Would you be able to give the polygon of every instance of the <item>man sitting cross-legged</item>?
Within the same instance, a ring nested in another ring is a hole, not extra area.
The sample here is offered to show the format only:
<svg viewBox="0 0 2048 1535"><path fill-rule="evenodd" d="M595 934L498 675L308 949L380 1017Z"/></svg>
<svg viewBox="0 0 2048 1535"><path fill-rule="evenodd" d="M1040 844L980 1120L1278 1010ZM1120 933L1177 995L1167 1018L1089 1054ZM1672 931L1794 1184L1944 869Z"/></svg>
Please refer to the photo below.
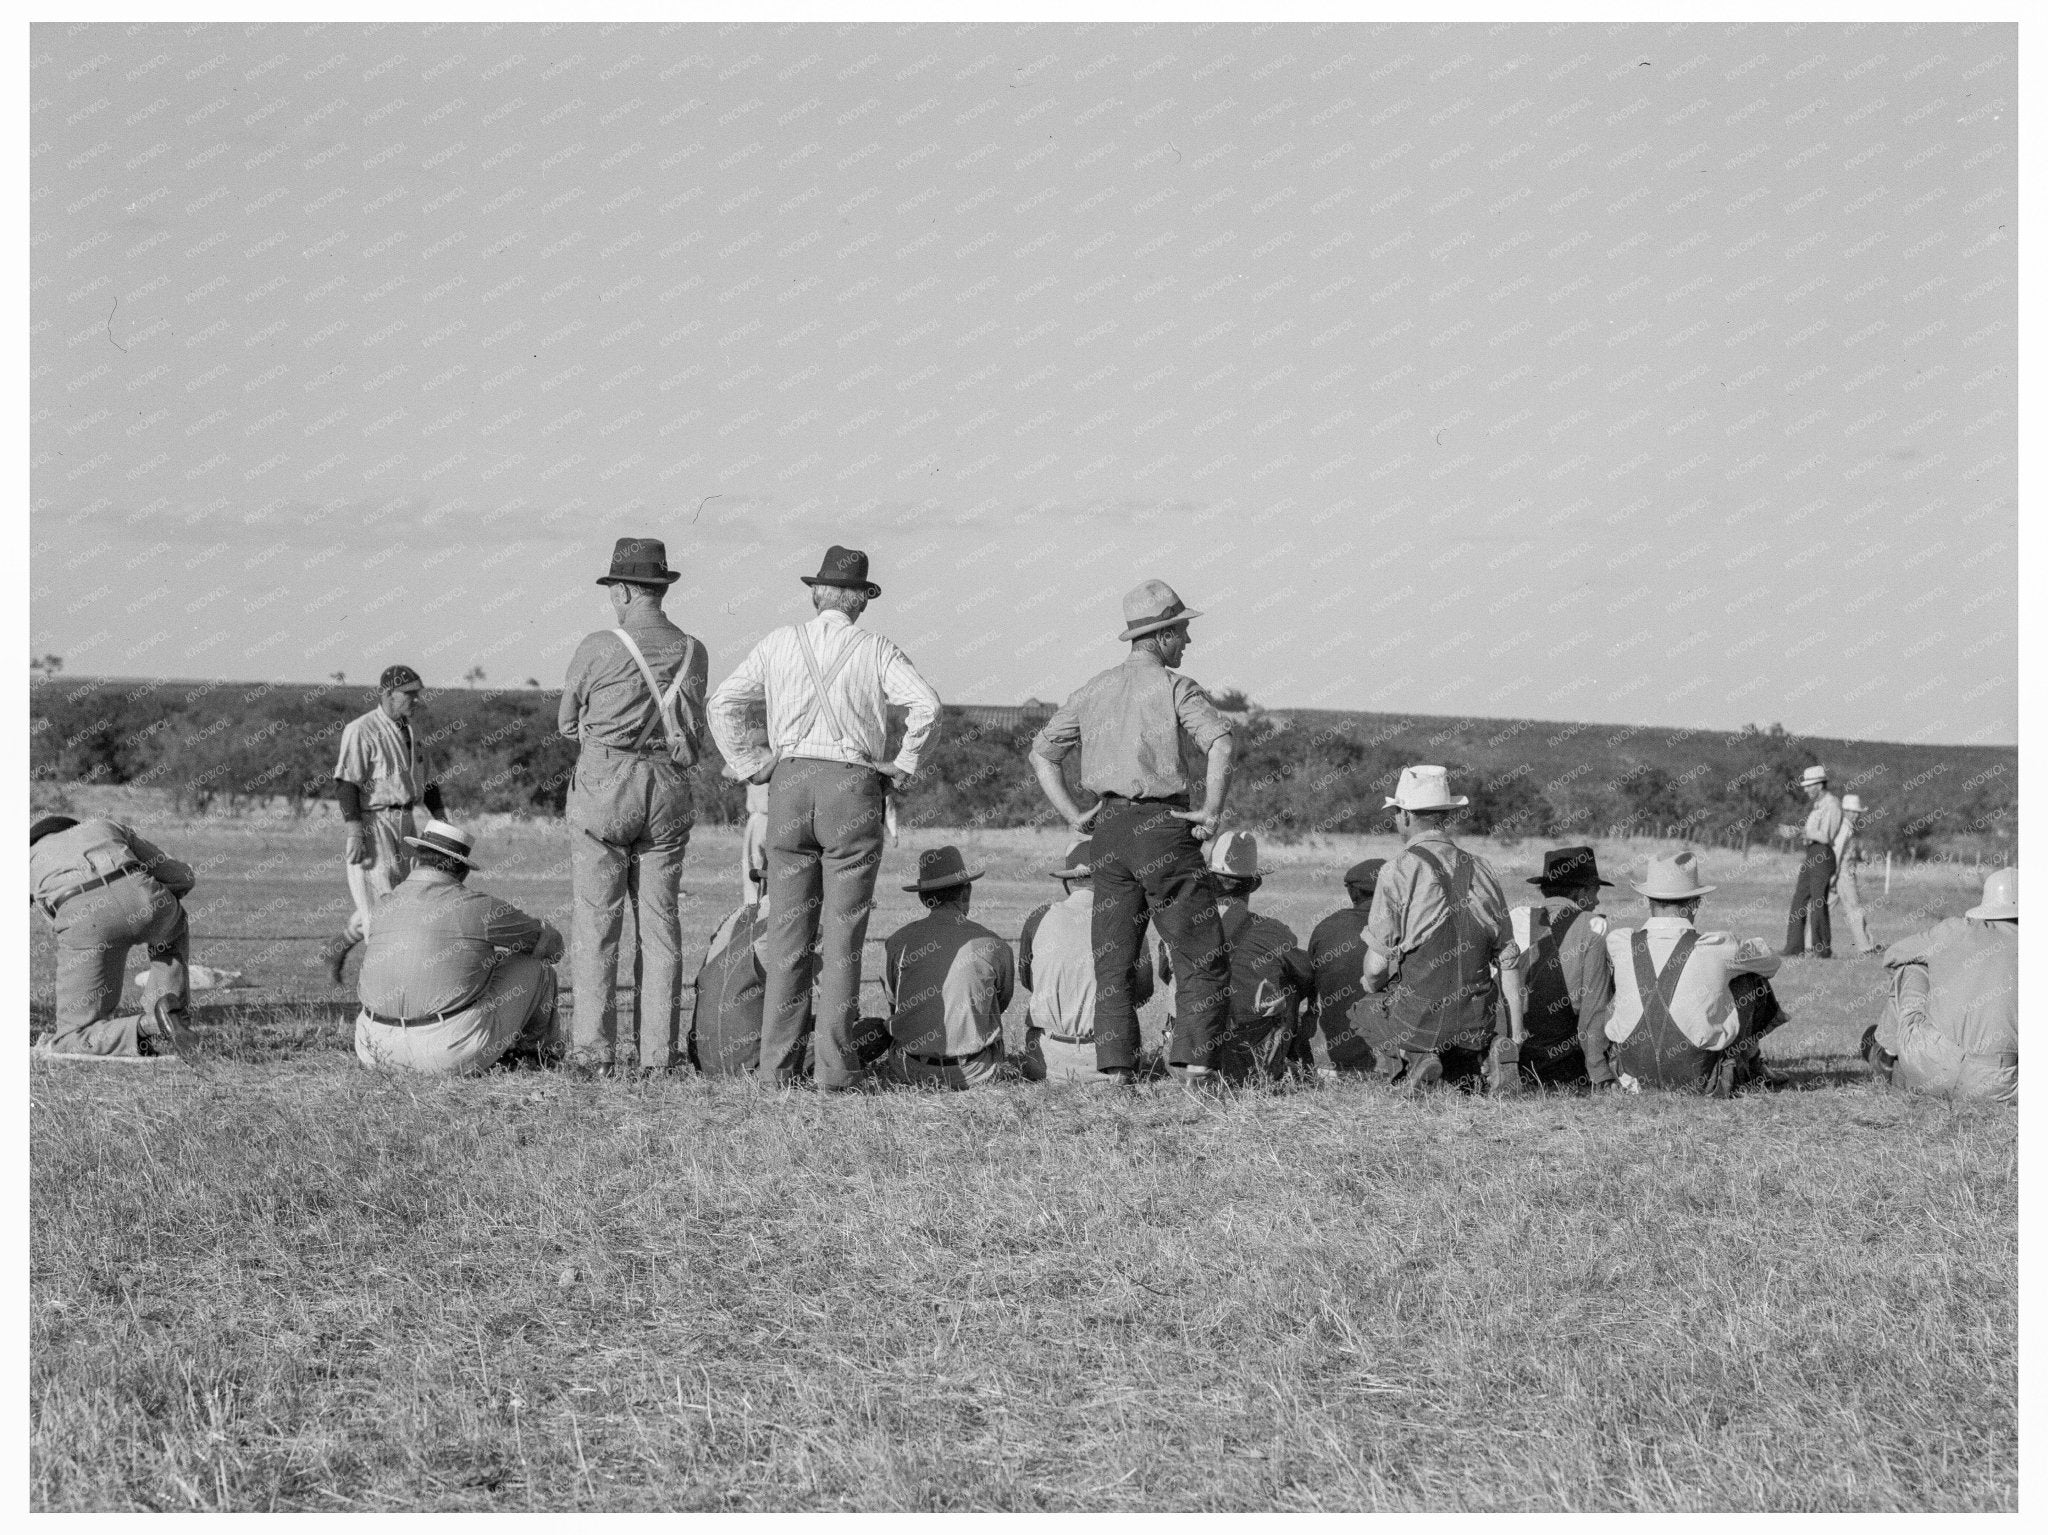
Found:
<svg viewBox="0 0 2048 1535"><path fill-rule="evenodd" d="M1883 961L1893 974L1892 998L1882 1022L1865 1032L1862 1051L1882 1081L1933 1096L2017 1101L2018 949L2017 868L2007 867L1987 877L1980 905L1890 946Z"/></svg>
<svg viewBox="0 0 2048 1535"><path fill-rule="evenodd" d="M1547 850L1541 872L1529 880L1544 896L1540 904L1512 908L1511 915L1524 972L1526 1036L1519 1050L1522 1077L1532 1085L1563 1086L1590 1081L1597 1085L1612 1078L1600 1024L1613 995L1613 971L1605 942L1609 921L1597 911L1601 888L1611 886L1599 874L1593 848L1582 846Z"/></svg>
<svg viewBox="0 0 2048 1535"><path fill-rule="evenodd" d="M893 1082L967 1088L994 1082L1004 1073L1002 1014L1013 998L1016 966L1007 942L968 916L973 884L986 870L968 870L958 848L948 845L921 853L917 880L903 889L918 894L928 914L905 925L886 940L883 982L894 1044L885 1073Z"/></svg>
<svg viewBox="0 0 2048 1535"><path fill-rule="evenodd" d="M362 1008L356 1027L356 1053L364 1065L438 1074L481 1073L505 1057L551 1059L560 1054L555 1032L557 985L553 964L564 952L563 936L552 925L505 902L465 887L474 839L450 823L429 821L419 836L405 838L414 851L412 872L373 908L358 990Z"/></svg>
<svg viewBox="0 0 2048 1535"><path fill-rule="evenodd" d="M1606 939L1616 990L1603 1026L1612 1067L1622 1086L1699 1091L1722 1098L1749 1082L1766 1079L1758 1057L1758 1038L1786 1020L1768 983L1782 960L1763 939L1739 939L1726 932L1701 932L1693 925L1703 896L1718 887L1701 882L1697 860L1690 851L1650 859L1644 883L1633 887L1648 900L1649 918L1640 929L1611 928Z"/></svg>
<svg viewBox="0 0 2048 1535"><path fill-rule="evenodd" d="M1090 838L1072 841L1060 868L1046 872L1062 882L1066 899L1041 905L1027 917L1019 937L1017 960L1019 981L1031 993L1022 1068L1025 1078L1032 1081L1101 1083L1111 1080L1097 1069L1095 1043L1096 976L1092 932L1094 898ZM1152 996L1155 981L1149 952L1141 946L1129 972L1127 988L1133 1007L1143 1006Z"/></svg>

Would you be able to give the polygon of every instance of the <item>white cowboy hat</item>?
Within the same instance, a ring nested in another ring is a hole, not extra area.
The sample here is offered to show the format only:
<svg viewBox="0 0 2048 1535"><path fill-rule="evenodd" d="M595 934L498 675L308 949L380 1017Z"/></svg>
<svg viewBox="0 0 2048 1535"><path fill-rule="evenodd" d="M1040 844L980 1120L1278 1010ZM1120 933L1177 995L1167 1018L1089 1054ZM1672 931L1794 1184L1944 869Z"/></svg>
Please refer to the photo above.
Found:
<svg viewBox="0 0 2048 1535"><path fill-rule="evenodd" d="M1841 804L1841 809L1845 814L1862 812L1866 808L1858 795L1852 792L1844 795Z"/></svg>
<svg viewBox="0 0 2048 1535"><path fill-rule="evenodd" d="M1260 878L1257 841L1254 834L1247 830L1232 830L1215 837L1210 844L1207 861L1210 872L1234 878Z"/></svg>
<svg viewBox="0 0 2048 1535"><path fill-rule="evenodd" d="M418 836L406 836L402 840L410 846L430 850L455 859L473 870L479 870L480 866L470 856L474 843L473 837L450 823L429 819Z"/></svg>
<svg viewBox="0 0 2048 1535"><path fill-rule="evenodd" d="M1437 765L1417 765L1402 768L1395 796L1386 799L1383 808L1397 808L1410 811L1458 808L1469 804L1468 798L1461 796L1454 797L1449 794L1447 768Z"/></svg>
<svg viewBox="0 0 2048 1535"><path fill-rule="evenodd" d="M1681 901L1703 895L1719 887L1701 883L1697 858L1689 851L1682 851L1674 855L1653 857L1647 861L1645 882L1632 886L1637 892L1651 899Z"/></svg>
<svg viewBox="0 0 2048 1535"><path fill-rule="evenodd" d="M1800 780L1802 787L1814 784L1825 784L1827 780L1827 773L1824 766L1816 764L1805 769L1802 773Z"/></svg>
<svg viewBox="0 0 2048 1535"><path fill-rule="evenodd" d="M1965 918L1979 920L2017 920L2019 915L2017 898L2018 882L2018 871L2016 867L2006 867L1993 872L1984 882L1982 903L1964 913Z"/></svg>

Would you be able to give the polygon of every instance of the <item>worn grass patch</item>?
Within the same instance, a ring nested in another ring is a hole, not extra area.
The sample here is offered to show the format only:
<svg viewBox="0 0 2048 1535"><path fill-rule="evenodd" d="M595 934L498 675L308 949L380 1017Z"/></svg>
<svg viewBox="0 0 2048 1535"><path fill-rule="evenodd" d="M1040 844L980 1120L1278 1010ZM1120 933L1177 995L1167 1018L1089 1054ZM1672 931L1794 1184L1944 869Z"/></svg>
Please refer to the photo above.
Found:
<svg viewBox="0 0 2048 1535"><path fill-rule="evenodd" d="M1166 1090L1119 1096L1078 1089L829 1097L702 1080L589 1083L529 1071L458 1083L388 1079L356 1068L341 998L206 935L277 912L335 897L281 864L240 886L223 872L194 904L202 959L250 968L268 989L201 1013L221 1049L213 1077L48 1064L31 1068L31 1501L37 1509L1158 1508L2013 1508L2016 1504L2017 1121L2009 1108L1920 1102L1870 1086L1851 1047L1881 985L1869 961L1788 965L1780 990L1796 1021L1771 1042L1796 1089L1735 1100L1395 1098L1364 1082L1198 1103ZM1283 867L1261 900L1305 933L1354 849ZM1040 852L1002 846L979 913L1014 934ZM1762 933L1779 871L1763 865L1712 899ZM693 849L699 948L732 881ZM564 893L515 859L498 890L540 908Z"/></svg>

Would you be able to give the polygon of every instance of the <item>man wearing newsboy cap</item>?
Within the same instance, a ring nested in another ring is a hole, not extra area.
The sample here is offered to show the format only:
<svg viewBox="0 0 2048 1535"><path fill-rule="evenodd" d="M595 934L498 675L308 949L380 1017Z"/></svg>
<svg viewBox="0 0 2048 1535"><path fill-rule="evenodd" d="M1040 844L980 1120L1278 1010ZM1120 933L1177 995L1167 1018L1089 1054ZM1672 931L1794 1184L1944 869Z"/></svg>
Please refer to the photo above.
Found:
<svg viewBox="0 0 2048 1535"><path fill-rule="evenodd" d="M710 731L737 778L767 786L767 892L771 912L759 1070L785 1083L800 1078L810 1011L807 1004L812 949L820 954L814 1081L820 1089L843 1090L858 1086L867 1073L856 1040L862 952L882 850L888 797L915 773L938 720L940 699L899 646L855 622L882 589L869 579L866 552L832 545L815 576L803 576L817 616L807 623L777 628L762 639L710 698ZM906 735L893 760L887 753L889 705L907 709ZM768 744L749 738L749 708L765 702Z"/></svg>
<svg viewBox="0 0 2048 1535"><path fill-rule="evenodd" d="M1127 659L1087 681L1046 723L1033 742L1031 764L1048 801L1077 834L1090 832L1095 899L1091 920L1096 978L1095 1044L1098 1069L1120 1082L1133 1080L1141 1035L1129 985L1149 916L1164 941L1178 982L1170 1064L1199 1079L1213 1071L1229 1024L1230 961L1200 844L1214 835L1228 792L1234 753L1232 727L1193 680L1174 671L1189 643L1188 621L1199 616L1163 581L1146 580L1123 599ZM1078 749L1080 786L1099 797L1087 812L1078 806L1063 776L1063 764ZM1189 759L1206 760L1201 803L1191 807Z"/></svg>
<svg viewBox="0 0 2048 1535"><path fill-rule="evenodd" d="M678 882L695 811L688 771L701 756L708 657L704 644L675 625L662 610L667 589L680 575L668 568L662 540L626 536L616 541L609 570L595 581L606 589L617 626L586 635L569 663L558 715L560 733L580 746L564 812L571 831L573 1024L567 1063L584 1071L664 1071L678 1064L681 977ZM619 941L625 904L635 903L636 992L623 1018L615 1002Z"/></svg>

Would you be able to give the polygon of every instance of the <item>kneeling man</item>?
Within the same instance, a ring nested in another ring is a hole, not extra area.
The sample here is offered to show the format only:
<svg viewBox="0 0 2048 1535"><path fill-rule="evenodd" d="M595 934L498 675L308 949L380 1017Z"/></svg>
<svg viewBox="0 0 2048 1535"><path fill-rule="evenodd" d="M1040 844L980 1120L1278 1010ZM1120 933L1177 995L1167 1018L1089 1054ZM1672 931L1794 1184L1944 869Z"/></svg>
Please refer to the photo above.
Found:
<svg viewBox="0 0 2048 1535"><path fill-rule="evenodd" d="M2008 867L1988 876L1979 906L1888 947L1883 960L1892 973L1892 999L1882 1023L1865 1032L1862 1051L1880 1078L1900 1087L1937 1096L2017 1102L2018 929L2017 869Z"/></svg>
<svg viewBox="0 0 2048 1535"><path fill-rule="evenodd" d="M471 836L449 823L429 820L421 835L404 839L415 850L412 871L370 913L366 956L357 985L362 1008L356 1023L356 1051L363 1064L438 1074L482 1072L504 1057L550 1059L560 1054L555 1027L557 984L553 962L563 956L563 937L551 924L464 884L473 869Z"/></svg>
<svg viewBox="0 0 2048 1535"><path fill-rule="evenodd" d="M1702 897L1718 887L1702 883L1695 855L1683 850L1674 856L1650 858L1644 883L1633 887L1648 900L1649 916L1641 929L1611 928L1605 939L1614 978L1614 996L1604 1027L1612 1067L1622 1085L1697 1091L1724 1098L1742 1085L1766 1077L1758 1058L1758 1038L1786 1020L1767 982L1782 960L1763 939L1739 939L1727 932L1701 932L1693 925ZM1589 1059L1589 1073L1597 1084L1608 1073Z"/></svg>
<svg viewBox="0 0 2048 1535"><path fill-rule="evenodd" d="M969 917L973 884L986 870L968 870L958 848L948 845L921 853L917 881L902 888L919 896L928 914L900 928L886 940L883 982L893 1044L886 1075L892 1080L913 1085L929 1083L962 1089L997 1081L1005 1063L1001 1016L1013 998L1016 966L1007 942Z"/></svg>
<svg viewBox="0 0 2048 1535"><path fill-rule="evenodd" d="M31 825L31 898L52 922L58 938L54 1029L38 1047L44 1054L85 1059L130 1062L187 1053L197 1040L185 1023L189 996L189 928L181 900L195 885L194 871L119 822L51 816ZM132 945L145 944L152 964L140 1014L119 1014L125 962Z"/></svg>

